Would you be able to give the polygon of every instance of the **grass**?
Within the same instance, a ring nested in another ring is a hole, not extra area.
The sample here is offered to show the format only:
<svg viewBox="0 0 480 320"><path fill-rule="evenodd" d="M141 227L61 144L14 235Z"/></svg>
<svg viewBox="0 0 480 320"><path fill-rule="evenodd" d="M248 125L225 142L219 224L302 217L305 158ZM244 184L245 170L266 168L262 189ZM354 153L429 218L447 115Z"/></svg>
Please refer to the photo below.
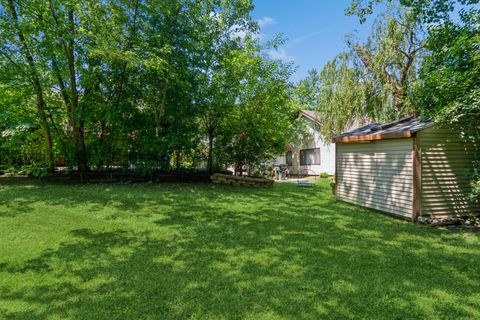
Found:
<svg viewBox="0 0 480 320"><path fill-rule="evenodd" d="M302 188L292 184L278 184L272 189L246 189L208 185L57 185L26 181L7 182L0 180L0 319L271 319L366 318L370 319L455 318L480 318L480 239L478 234L417 225L333 200L327 179L314 188Z"/></svg>

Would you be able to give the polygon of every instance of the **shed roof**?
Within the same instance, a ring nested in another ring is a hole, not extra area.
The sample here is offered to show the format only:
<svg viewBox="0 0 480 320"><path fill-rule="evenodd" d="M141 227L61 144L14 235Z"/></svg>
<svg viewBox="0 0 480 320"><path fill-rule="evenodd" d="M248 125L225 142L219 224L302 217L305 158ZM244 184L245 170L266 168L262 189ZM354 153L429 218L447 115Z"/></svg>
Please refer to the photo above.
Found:
<svg viewBox="0 0 480 320"><path fill-rule="evenodd" d="M332 142L345 142L366 141L401 138L407 138L412 136L416 132L432 126L433 122L429 120L423 120L410 116L391 122L383 124L373 123L342 134L334 138Z"/></svg>

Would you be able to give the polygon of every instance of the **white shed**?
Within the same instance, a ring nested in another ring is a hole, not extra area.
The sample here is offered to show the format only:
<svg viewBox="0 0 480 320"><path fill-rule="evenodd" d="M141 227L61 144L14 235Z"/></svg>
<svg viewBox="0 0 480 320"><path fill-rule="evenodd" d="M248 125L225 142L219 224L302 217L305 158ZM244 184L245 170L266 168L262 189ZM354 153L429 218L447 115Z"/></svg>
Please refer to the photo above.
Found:
<svg viewBox="0 0 480 320"><path fill-rule="evenodd" d="M336 148L336 161L335 192L338 199L410 219L416 219L420 216L431 218L442 218L454 216L464 216L473 213L480 213L479 203L470 199L469 194L471 190L470 181L474 161L478 160L480 148L474 143L464 141L459 133L451 128L437 127L431 122L409 117L385 124L371 124L343 134L335 138Z"/></svg>

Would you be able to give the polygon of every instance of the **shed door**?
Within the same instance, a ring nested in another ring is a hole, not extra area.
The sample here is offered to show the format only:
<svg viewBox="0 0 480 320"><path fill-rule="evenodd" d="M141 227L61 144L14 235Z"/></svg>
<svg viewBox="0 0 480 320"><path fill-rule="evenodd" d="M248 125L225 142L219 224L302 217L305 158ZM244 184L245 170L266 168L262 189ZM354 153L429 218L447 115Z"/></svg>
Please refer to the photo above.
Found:
<svg viewBox="0 0 480 320"><path fill-rule="evenodd" d="M412 214L413 194L413 180L412 139L393 139L389 140L380 140L367 143L337 143L337 197L341 200L401 216L411 218Z"/></svg>

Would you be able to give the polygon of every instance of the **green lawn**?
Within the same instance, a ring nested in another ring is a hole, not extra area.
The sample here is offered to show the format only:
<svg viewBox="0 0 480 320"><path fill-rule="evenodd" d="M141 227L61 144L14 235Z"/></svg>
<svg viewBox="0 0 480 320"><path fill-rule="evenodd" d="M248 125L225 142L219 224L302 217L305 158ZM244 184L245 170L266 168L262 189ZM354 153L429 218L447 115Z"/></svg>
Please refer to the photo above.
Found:
<svg viewBox="0 0 480 320"><path fill-rule="evenodd" d="M272 189L246 189L208 185L55 185L32 182L7 182L0 180L0 318L11 319L249 319L387 318L392 319L421 318L480 318L480 238L478 234L457 232L413 224L333 200L327 180L314 188L303 188L290 184L278 184Z"/></svg>

